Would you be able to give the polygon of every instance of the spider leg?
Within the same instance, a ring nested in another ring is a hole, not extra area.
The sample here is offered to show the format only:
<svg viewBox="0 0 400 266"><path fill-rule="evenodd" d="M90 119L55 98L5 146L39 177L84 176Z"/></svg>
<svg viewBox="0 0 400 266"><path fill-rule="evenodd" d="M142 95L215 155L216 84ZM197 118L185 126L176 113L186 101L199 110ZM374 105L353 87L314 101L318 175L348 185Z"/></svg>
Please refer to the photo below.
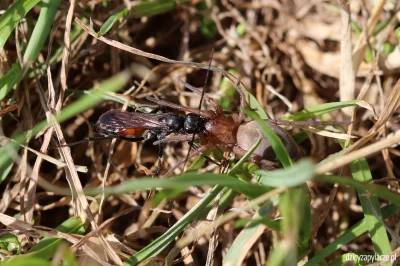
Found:
<svg viewBox="0 0 400 266"><path fill-rule="evenodd" d="M200 95L202 94L202 90L201 88L197 88L190 84L180 79L178 79L178 83L179 82L185 86L188 89ZM219 107L219 103L217 101L205 94L204 93L204 97L207 101L208 102L214 106L214 108L218 108Z"/></svg>
<svg viewBox="0 0 400 266"><path fill-rule="evenodd" d="M238 118L239 116L239 121L243 121L244 119L244 109L248 107L248 104L246 100L246 96L242 90L240 88L240 76L238 76L236 85L236 89L239 94L240 98L240 106L239 113Z"/></svg>

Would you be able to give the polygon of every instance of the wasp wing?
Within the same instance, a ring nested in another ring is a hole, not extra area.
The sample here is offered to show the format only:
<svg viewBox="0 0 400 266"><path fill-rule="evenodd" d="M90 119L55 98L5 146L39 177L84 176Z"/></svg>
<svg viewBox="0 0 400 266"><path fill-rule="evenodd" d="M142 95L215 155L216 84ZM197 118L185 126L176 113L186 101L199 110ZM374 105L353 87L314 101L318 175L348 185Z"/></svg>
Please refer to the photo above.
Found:
<svg viewBox="0 0 400 266"><path fill-rule="evenodd" d="M169 115L170 114L165 113L159 114L153 114L134 112L123 112L120 110L115 110L113 109L101 115L96 125L97 131L104 134L119 134L119 133L133 130L141 131L151 129L161 129L167 126L167 124L159 120Z"/></svg>

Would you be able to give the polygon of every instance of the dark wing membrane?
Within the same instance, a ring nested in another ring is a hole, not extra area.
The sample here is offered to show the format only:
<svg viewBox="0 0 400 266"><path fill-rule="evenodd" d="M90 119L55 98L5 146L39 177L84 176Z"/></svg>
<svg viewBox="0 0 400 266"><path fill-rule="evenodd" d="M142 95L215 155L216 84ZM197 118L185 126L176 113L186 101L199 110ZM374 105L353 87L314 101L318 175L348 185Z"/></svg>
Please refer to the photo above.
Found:
<svg viewBox="0 0 400 266"><path fill-rule="evenodd" d="M159 120L169 114L164 113L162 114L153 114L130 112L123 112L119 110L111 110L107 112L100 116L99 120L96 125L96 127L100 132L98 133L112 133L117 134L124 131L128 129L160 129L166 127L167 125Z"/></svg>

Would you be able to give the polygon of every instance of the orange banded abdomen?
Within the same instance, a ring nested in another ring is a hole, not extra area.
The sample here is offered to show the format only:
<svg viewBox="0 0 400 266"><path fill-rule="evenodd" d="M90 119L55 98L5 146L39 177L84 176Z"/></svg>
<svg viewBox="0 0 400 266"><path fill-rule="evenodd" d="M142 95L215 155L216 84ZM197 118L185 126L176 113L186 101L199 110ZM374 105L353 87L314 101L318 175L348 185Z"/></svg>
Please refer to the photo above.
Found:
<svg viewBox="0 0 400 266"><path fill-rule="evenodd" d="M118 135L122 135L127 136L134 135L136 133L145 131L145 128L128 128L118 133Z"/></svg>

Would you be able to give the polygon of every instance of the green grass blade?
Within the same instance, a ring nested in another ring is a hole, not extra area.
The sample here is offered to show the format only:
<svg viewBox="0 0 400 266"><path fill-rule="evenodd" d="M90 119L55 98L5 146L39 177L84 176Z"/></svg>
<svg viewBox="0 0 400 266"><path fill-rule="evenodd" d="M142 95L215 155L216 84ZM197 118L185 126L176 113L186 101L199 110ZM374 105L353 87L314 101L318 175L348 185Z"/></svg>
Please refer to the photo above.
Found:
<svg viewBox="0 0 400 266"><path fill-rule="evenodd" d="M10 234L6 234L0 237L0 250L5 250L11 253L11 254L15 254L17 255L21 253L22 249L22 245L17 236L13 234L9 233Z"/></svg>
<svg viewBox="0 0 400 266"><path fill-rule="evenodd" d="M105 94L101 95L103 100L107 100L112 101L123 104L127 103L129 107L131 107L142 112L150 112L154 110L146 107L141 108L137 108L137 102L133 100L128 100L117 96L112 94ZM93 92L93 90L81 90L77 91L69 89L67 89L66 92L65 96L68 97L72 95L72 97L78 99L85 96L91 95Z"/></svg>
<svg viewBox="0 0 400 266"><path fill-rule="evenodd" d="M210 39L214 38L217 33L217 29L214 20L207 16L201 16L200 19L200 31L205 38ZM208 2L212 5L208 6L206 2L207 1L200 1L197 5L197 9L202 12L207 13L211 12L211 11L214 7L214 3L212 2Z"/></svg>
<svg viewBox="0 0 400 266"><path fill-rule="evenodd" d="M259 217L251 219L247 218L238 219L234 224L234 228L238 228L243 227L250 222L253 224L263 224L269 228L278 231L282 230L281 229L280 221L277 221L269 219Z"/></svg>
<svg viewBox="0 0 400 266"><path fill-rule="evenodd" d="M13 89L14 85L20 81L22 77L22 72L18 64L13 64L11 69L2 77L0 79L0 100L1 100Z"/></svg>
<svg viewBox="0 0 400 266"><path fill-rule="evenodd" d="M155 1L143 1L132 7L131 13L134 18L149 17L165 13L175 9L177 6L177 2L173 0L157 0ZM103 25L98 32L99 36L101 36L109 32L118 20L125 17L128 17L129 13L129 9L126 8L114 14L109 17ZM184 4L190 2L189 0L181 0L178 4Z"/></svg>
<svg viewBox="0 0 400 266"><path fill-rule="evenodd" d="M11 142L7 144L6 144L8 148L7 150L4 150L2 147L0 150L2 153L0 156L1 163L0 166L0 184L5 181L7 177L11 170L14 163L14 162L11 156L7 152L10 150L15 152L19 150L20 146L15 143L11 143Z"/></svg>
<svg viewBox="0 0 400 266"><path fill-rule="evenodd" d="M281 119L284 120L293 120L298 121L305 120L331 112L337 110L341 109L346 107L355 106L362 101L356 100L351 100L353 101L339 102L334 102L322 104L308 108L289 116Z"/></svg>
<svg viewBox="0 0 400 266"><path fill-rule="evenodd" d="M259 237L259 232L260 230L264 231L266 225L257 223L257 219L267 216L271 210L273 206L272 201L268 201L259 211L259 215L258 213L246 226L239 234L235 239L232 244L227 253L223 259L223 265L227 265L236 266L242 265L243 259L243 247L248 245L249 242L253 244L255 240L254 237Z"/></svg>
<svg viewBox="0 0 400 266"><path fill-rule="evenodd" d="M352 241L363 234L369 230L369 226L368 226L366 218L363 219L350 228L340 236L334 241L324 248L324 249L320 251L303 266L311 266L320 265L320 263L330 255ZM382 208L383 220L399 212L400 210L400 206L394 205L389 205Z"/></svg>
<svg viewBox="0 0 400 266"><path fill-rule="evenodd" d="M116 13L109 17L99 30L98 35L101 36L105 34L109 31L110 31L114 24L120 19L127 16L129 14L129 10L130 9L126 8L121 11Z"/></svg>
<svg viewBox="0 0 400 266"><path fill-rule="evenodd" d="M357 189L361 205L363 209L364 216L366 220L369 227L369 231L371 238L373 244L375 248L375 252L379 255L387 255L392 252L389 239L385 228L379 220L383 221L382 219L382 215L379 201L376 195L370 194L362 188ZM350 164L350 168L354 179L361 182L369 182L373 181L372 175L367 162L366 159L360 159Z"/></svg>
<svg viewBox="0 0 400 266"><path fill-rule="evenodd" d="M41 239L39 243L34 246L28 251L28 255L23 255L26 256L49 259L52 257L59 246L65 240L61 238L46 237ZM77 234L82 234L85 232L85 228L83 226L82 221L78 218L73 217L63 222L63 223L56 227L56 230L64 233Z"/></svg>
<svg viewBox="0 0 400 266"><path fill-rule="evenodd" d="M78 262L77 262L75 257L73 253L70 249L66 249L64 253L63 260L61 266L78 266Z"/></svg>
<svg viewBox="0 0 400 266"><path fill-rule="evenodd" d="M33 266L52 266L52 263L49 261L45 259L39 258L21 257L13 259L1 264L3 266L28 266L26 265Z"/></svg>
<svg viewBox="0 0 400 266"><path fill-rule="evenodd" d="M44 63L39 64L36 68L32 69L28 72L27 77L31 78L35 78L37 76L44 75L46 72L48 66L47 62L42 62ZM58 46L57 48L49 60L49 65L51 66L58 62L60 62L62 58L61 56L63 52L64 48L64 46ZM74 25L71 31L70 37L71 43L71 44L78 39L79 36L81 36L82 28L78 25ZM86 21L86 18L81 20Z"/></svg>
<svg viewBox="0 0 400 266"><path fill-rule="evenodd" d="M260 137L252 147L246 152L244 156L241 157L239 161L235 164L229 172L230 175L232 175L242 170L242 166L247 162L250 157L256 149L260 143L262 139L261 136Z"/></svg>
<svg viewBox="0 0 400 266"><path fill-rule="evenodd" d="M311 230L311 216L309 204L309 196L307 187L300 187L296 188L293 188L281 195L279 203L279 208L280 212L284 218L281 222L281 230L284 237L274 248L268 260L267 265L296 265L298 261L298 256L303 256L304 250L308 248ZM301 246L298 248L298 243Z"/></svg>
<svg viewBox="0 0 400 266"><path fill-rule="evenodd" d="M131 193L137 191L159 188L168 189L183 189L191 186L214 185L220 185L229 187L245 195L250 198L254 198L260 196L270 190L266 187L258 184L247 183L225 174L218 174L206 173L202 174L194 173L188 173L167 179L145 178L127 180L116 186L108 187L101 189L96 188L94 189L88 189L84 190L86 195L94 196L102 193L103 192L110 195L115 194Z"/></svg>
<svg viewBox="0 0 400 266"><path fill-rule="evenodd" d="M4 14L0 16L0 51L3 49L4 45L9 37L16 26L35 5L41 1L39 0L20 0L15 3L9 8L8 8Z"/></svg>
<svg viewBox="0 0 400 266"><path fill-rule="evenodd" d="M284 168L288 168L292 165L292 161L286 149L281 140L269 126L254 112L249 110L245 110L246 115L247 115L254 120L259 124L263 132L270 142L273 149L279 160L282 164Z"/></svg>
<svg viewBox="0 0 400 266"><path fill-rule="evenodd" d="M300 185L313 178L315 173L314 170L315 167L311 161L307 159L303 159L297 163L292 166L286 169L280 169L273 171L269 171L259 170L255 172L255 177L257 181L261 184L271 187L292 187Z"/></svg>
<svg viewBox="0 0 400 266"><path fill-rule="evenodd" d="M40 14L37 22L33 31L26 50L24 54L24 62L32 62L36 60L39 54L50 31L56 13L60 4L60 0L42 0L42 6ZM0 100L3 99L22 78L23 77L21 71L17 65L13 65L12 69L6 74L7 78L1 83L0 81ZM17 12L26 10L21 8L13 11ZM17 1L23 3L28 1ZM1 24L0 26L0 32L1 30ZM38 2L37 0L35 4Z"/></svg>
<svg viewBox="0 0 400 266"><path fill-rule="evenodd" d="M394 192L388 189L383 186L374 184L366 183L357 181L352 179L335 176L319 176L315 177L320 181L325 182L332 184L338 183L340 185L348 186L353 187L358 189L362 189L374 194L381 198L389 201L395 204L400 206L400 194Z"/></svg>
<svg viewBox="0 0 400 266"><path fill-rule="evenodd" d="M138 4L134 6L133 6L131 11L134 18L147 17L149 17L157 15L168 12L175 9L177 7L178 3L174 0L155 0L153 1L143 1ZM181 4L185 4L190 2L190 0L181 0L179 3Z"/></svg>
<svg viewBox="0 0 400 266"><path fill-rule="evenodd" d="M32 62L36 60L47 38L51 28L53 24L54 18L59 7L61 0L42 0L40 14L37 22L33 31L25 52L24 55L24 62Z"/></svg>

